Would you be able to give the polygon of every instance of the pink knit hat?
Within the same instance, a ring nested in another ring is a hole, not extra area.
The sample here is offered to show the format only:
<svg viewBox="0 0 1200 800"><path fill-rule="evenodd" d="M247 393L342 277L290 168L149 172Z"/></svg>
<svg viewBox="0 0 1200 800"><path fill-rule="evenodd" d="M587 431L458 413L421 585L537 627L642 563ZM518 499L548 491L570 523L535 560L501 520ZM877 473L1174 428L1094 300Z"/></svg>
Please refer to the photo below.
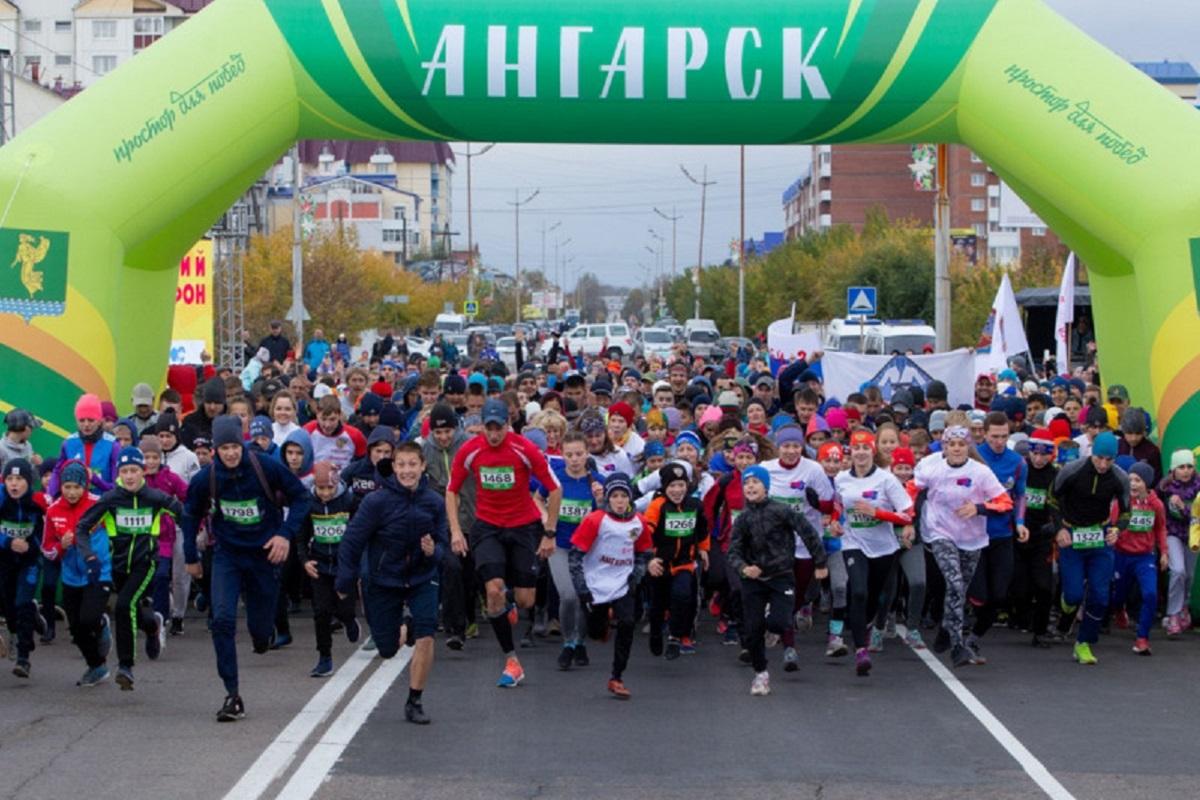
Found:
<svg viewBox="0 0 1200 800"><path fill-rule="evenodd" d="M95 394L84 394L77 402L75 408L75 418L77 421L82 419L103 420L103 414L101 401Z"/></svg>

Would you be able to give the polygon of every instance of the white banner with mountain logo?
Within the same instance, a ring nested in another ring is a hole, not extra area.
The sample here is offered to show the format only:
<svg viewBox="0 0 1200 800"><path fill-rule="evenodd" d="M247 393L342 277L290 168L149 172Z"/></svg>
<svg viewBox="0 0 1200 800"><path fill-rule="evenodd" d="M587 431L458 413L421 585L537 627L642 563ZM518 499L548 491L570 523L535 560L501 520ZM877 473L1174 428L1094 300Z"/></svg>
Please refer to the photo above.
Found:
<svg viewBox="0 0 1200 800"><path fill-rule="evenodd" d="M844 402L848 395L861 391L868 385L878 385L886 401L897 391L913 386L924 387L933 380L941 380L947 386L949 406L974 403L974 354L966 348L945 353L926 355L865 355L827 351L821 361L824 377L824 389L827 398L837 398Z"/></svg>

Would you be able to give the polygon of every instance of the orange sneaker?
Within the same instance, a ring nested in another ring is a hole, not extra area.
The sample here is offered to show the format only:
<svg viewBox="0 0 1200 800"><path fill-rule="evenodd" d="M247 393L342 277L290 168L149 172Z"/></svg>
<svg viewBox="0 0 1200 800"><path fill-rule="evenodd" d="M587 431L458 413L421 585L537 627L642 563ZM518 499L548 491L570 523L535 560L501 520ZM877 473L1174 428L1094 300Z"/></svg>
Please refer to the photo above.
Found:
<svg viewBox="0 0 1200 800"><path fill-rule="evenodd" d="M1136 639L1132 649L1135 654L1146 656L1152 655L1148 639L1140 637Z"/></svg>
<svg viewBox="0 0 1200 800"><path fill-rule="evenodd" d="M508 610L507 614L510 625L515 629L519 621L519 608L514 604Z"/></svg>
<svg viewBox="0 0 1200 800"><path fill-rule="evenodd" d="M607 685L608 691L618 699L625 700L630 699L631 694L622 681L615 679L610 679Z"/></svg>
<svg viewBox="0 0 1200 800"><path fill-rule="evenodd" d="M522 668L518 660L514 657L509 657L503 672L496 686L504 688L514 688L519 685L525 676Z"/></svg>

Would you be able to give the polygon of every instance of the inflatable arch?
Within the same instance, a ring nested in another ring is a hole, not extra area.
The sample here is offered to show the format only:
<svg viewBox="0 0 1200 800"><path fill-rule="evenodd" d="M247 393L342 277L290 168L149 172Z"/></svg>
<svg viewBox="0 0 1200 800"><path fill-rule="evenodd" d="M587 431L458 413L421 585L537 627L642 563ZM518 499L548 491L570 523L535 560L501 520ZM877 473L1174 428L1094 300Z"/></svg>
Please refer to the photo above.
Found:
<svg viewBox="0 0 1200 800"><path fill-rule="evenodd" d="M1035 0L758 0L754 2L651 0L546 3L533 0L221 0L0 149L0 409L22 404L46 415L51 434L70 431L74 398L83 390L114 398L123 409L133 383L158 380L165 366L178 259L218 216L299 137L631 143L963 142L985 159L1088 262L1105 379L1122 382L1155 415L1167 449L1200 443L1200 331L1196 287L1200 279L1200 115Z"/></svg>

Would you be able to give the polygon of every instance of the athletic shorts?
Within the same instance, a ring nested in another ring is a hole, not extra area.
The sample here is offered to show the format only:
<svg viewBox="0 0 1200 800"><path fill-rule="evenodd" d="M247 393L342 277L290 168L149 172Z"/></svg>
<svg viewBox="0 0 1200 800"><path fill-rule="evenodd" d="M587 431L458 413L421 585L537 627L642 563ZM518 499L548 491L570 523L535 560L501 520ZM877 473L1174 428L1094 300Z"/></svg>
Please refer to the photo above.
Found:
<svg viewBox="0 0 1200 800"><path fill-rule="evenodd" d="M540 523L536 522L514 528L502 527L477 519L472 526L469 537L472 554L480 580L485 582L499 578L504 580L508 588L532 588L536 586L538 562L537 551L538 543L544 532Z"/></svg>

